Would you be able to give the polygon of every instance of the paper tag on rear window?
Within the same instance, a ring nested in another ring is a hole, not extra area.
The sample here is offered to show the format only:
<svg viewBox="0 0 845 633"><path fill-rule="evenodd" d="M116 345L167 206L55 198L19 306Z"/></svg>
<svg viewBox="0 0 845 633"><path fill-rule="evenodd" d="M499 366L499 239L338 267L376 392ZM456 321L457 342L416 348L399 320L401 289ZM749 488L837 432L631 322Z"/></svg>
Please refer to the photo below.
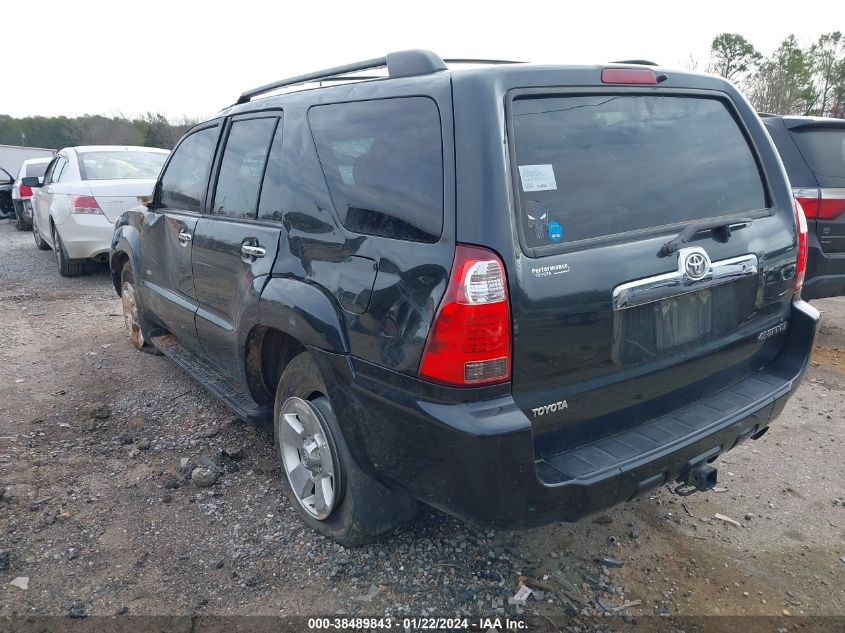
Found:
<svg viewBox="0 0 845 633"><path fill-rule="evenodd" d="M519 172L523 190L526 192L532 191L557 190L553 166L550 164L541 164L539 165L519 165Z"/></svg>

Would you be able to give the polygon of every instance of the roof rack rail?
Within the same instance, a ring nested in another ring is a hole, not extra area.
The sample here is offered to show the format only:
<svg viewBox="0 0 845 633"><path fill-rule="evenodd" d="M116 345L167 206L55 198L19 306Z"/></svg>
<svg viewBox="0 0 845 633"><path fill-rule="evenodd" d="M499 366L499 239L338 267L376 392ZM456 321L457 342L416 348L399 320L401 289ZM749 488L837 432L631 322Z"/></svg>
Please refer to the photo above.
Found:
<svg viewBox="0 0 845 633"><path fill-rule="evenodd" d="M634 64L639 65L658 66L657 63L649 60L639 59L630 59L628 60L619 60L610 62L608 63L621 64Z"/></svg>
<svg viewBox="0 0 845 633"><path fill-rule="evenodd" d="M487 59L473 59L451 58L442 60L447 64L487 64L491 65L510 64L522 64L528 62L509 60Z"/></svg>
<svg viewBox="0 0 845 633"><path fill-rule="evenodd" d="M362 71L386 67L390 78L417 76L446 70L446 66L443 60L436 54L428 50L412 49L387 54L385 57L376 58L292 77L264 85L241 94L236 103L241 104L249 102L253 97L284 87L289 87L322 80L335 81L343 80L340 76ZM359 79L355 77L346 78L352 80Z"/></svg>

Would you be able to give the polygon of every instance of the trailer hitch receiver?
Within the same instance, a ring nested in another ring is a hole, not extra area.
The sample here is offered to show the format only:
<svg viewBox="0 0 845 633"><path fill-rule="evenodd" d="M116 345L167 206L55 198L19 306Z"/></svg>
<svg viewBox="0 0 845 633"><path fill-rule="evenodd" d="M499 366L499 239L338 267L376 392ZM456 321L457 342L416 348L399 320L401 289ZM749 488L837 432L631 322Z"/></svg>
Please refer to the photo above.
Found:
<svg viewBox="0 0 845 633"><path fill-rule="evenodd" d="M704 463L690 469L685 480L675 488L674 492L680 496L688 496L697 491L704 491L712 489L717 484L717 469L709 464Z"/></svg>

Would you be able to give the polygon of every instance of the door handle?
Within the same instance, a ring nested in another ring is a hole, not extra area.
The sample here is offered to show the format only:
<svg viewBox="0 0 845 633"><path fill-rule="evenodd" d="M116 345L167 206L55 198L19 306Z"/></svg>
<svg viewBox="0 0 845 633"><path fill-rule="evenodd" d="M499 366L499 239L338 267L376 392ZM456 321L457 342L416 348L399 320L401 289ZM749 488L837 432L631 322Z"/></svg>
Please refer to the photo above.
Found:
<svg viewBox="0 0 845 633"><path fill-rule="evenodd" d="M179 231L178 236L179 241L180 245L185 246L192 240L192 234L184 229Z"/></svg>
<svg viewBox="0 0 845 633"><path fill-rule="evenodd" d="M246 257L250 257L257 258L264 257L266 253L266 249L260 246L254 245L247 243L241 244L241 250L242 256Z"/></svg>

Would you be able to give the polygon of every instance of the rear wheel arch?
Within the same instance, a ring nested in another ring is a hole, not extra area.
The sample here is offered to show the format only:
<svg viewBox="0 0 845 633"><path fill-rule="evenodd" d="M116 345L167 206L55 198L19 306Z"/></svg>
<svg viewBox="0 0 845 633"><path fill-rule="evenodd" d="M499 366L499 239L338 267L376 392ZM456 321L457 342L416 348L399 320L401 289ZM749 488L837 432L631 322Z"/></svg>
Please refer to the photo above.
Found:
<svg viewBox="0 0 845 633"><path fill-rule="evenodd" d="M259 302L259 322L263 325L282 331L297 340L302 346L313 347L332 352L349 354L349 347L340 307L337 302L319 287L296 279L278 277L270 279L262 290Z"/></svg>
<svg viewBox="0 0 845 633"><path fill-rule="evenodd" d="M244 357L244 370L248 386L252 396L260 404L272 405L280 378L285 368L293 358L306 351L305 347L296 337L277 328L263 325L258 325L253 328L247 336Z"/></svg>

